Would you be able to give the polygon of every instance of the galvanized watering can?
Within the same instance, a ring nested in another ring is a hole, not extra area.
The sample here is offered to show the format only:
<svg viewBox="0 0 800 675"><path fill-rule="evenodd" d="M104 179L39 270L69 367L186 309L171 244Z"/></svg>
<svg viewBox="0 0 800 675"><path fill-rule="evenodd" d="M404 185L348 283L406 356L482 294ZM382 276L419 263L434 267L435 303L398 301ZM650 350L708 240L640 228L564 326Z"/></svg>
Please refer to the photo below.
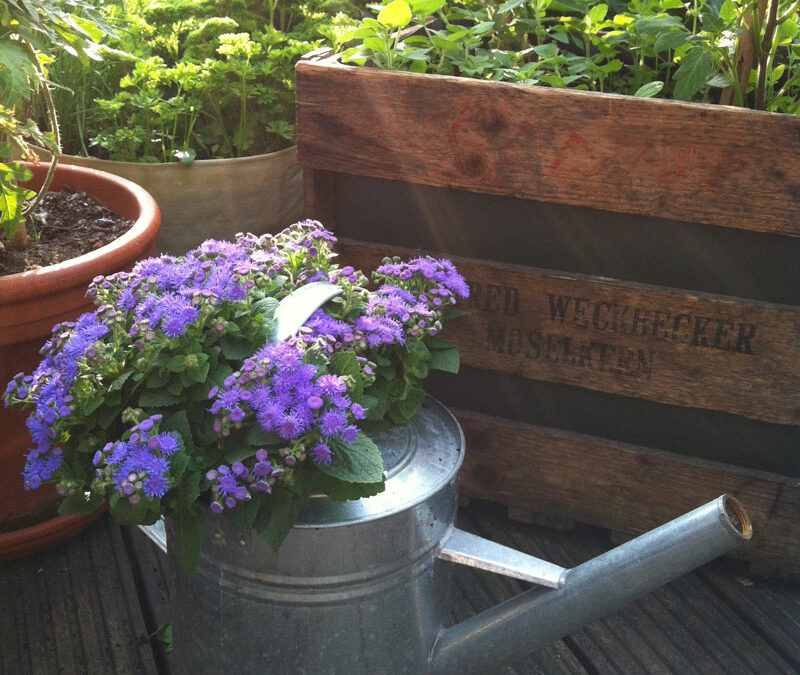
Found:
<svg viewBox="0 0 800 675"><path fill-rule="evenodd" d="M255 532L241 532L225 518L210 517L198 573L190 577L180 570L174 548L167 547L174 574L173 622L177 665L185 673L274 673L278 675L437 675L488 674L500 666L526 655L709 561L751 537L751 522L735 498L723 496L607 553L569 570L499 545L456 528L457 478L464 456L464 436L456 420L441 404L429 398L411 424L376 437L387 469L386 491L373 497L340 504L323 497L310 500L277 556ZM457 625L446 626L452 562L471 565L533 582L539 586Z"/></svg>
<svg viewBox="0 0 800 675"><path fill-rule="evenodd" d="M211 518L198 573L191 577L182 573L175 558L173 622L177 659L186 673L245 673L367 675L444 675L468 673L484 675L567 634L720 555L752 536L748 518L734 498L724 496L578 567L568 570L488 541L453 527L457 508L457 477L464 455L464 438L456 421L442 405L429 398L412 424L378 438L388 473L385 493L353 502L337 503L324 498L312 499L276 557L255 532L242 532L222 518ZM455 626L446 627L451 565L452 560L531 581L541 585Z"/></svg>

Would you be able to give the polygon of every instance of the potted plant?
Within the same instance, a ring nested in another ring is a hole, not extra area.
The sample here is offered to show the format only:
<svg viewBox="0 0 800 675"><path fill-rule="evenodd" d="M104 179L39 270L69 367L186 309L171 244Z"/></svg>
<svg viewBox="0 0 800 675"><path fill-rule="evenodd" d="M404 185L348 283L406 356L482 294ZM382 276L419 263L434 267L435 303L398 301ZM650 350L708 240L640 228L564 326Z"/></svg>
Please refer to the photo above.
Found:
<svg viewBox="0 0 800 675"><path fill-rule="evenodd" d="M180 257L164 256L141 261L130 271L95 278L89 289L98 307L74 321L56 326L34 373L16 375L6 389L5 402L31 408L27 423L34 439L24 471L24 484L32 490L53 482L64 496L61 514L86 514L107 501L112 517L124 524L152 524L164 515L174 520L181 564L190 572L197 567L207 517L229 512L242 529L254 528L276 551L292 526L301 505L315 492L346 500L374 494L383 489L384 469L381 456L366 431L409 422L423 401L422 381L430 369L457 370L457 351L438 336L457 299L469 293L463 280L448 261L420 257L408 262L386 259L373 275L378 287L369 291L365 275L349 266L334 265L333 235L316 222L306 220L274 236L241 235L234 243L211 239ZM298 334L276 342L286 318L275 324L279 300L295 292L312 290L320 280L327 282L327 304L313 313Z"/></svg>
<svg viewBox="0 0 800 675"><path fill-rule="evenodd" d="M118 38L112 43L126 54L106 59L95 74L77 70L62 58L51 67L62 74L65 88L55 96L63 118L64 146L68 163L103 169L137 182L154 195L162 210L164 225L159 236L159 249L178 255L209 237L231 238L238 232L276 232L302 216L302 184L294 147L294 99L293 66L299 57L356 23L340 10L357 13L355 5L311 2L300 4L285 3L165 2L151 0L136 3L104 4L102 10L108 21L117 27Z"/></svg>
<svg viewBox="0 0 800 675"><path fill-rule="evenodd" d="M53 50L69 49L85 60L98 56L101 49L97 41L106 27L85 17L79 21L55 2L22 0L4 9L0 39L0 85L4 94L0 105L0 121L5 140L0 146L4 163L0 164L0 216L2 249L21 249L23 254L37 248L42 223L27 219L48 189L58 191L64 188L89 194L96 201L91 208L100 209L102 205L114 210L117 218L128 219L127 232L108 243L88 241L86 251L52 265L46 260L23 272L0 275L0 377L9 377L20 368L30 368L38 361L38 352L53 322L74 318L88 307L83 288L94 276L130 267L135 260L153 249L159 224L158 208L147 192L127 181L97 171L57 166L58 144L57 124L46 67ZM24 467L24 453L29 444L23 418L14 411L1 409L0 424L5 434L2 450L3 477L0 492L0 554L4 558L24 554L65 539L89 523L86 517L54 518L58 497L52 489L35 496L20 490L17 477ZM44 134L24 114L25 104L37 95L45 99L53 134ZM35 162L36 156L27 142L31 138L52 148L56 158L46 165ZM11 154L34 160L31 164L10 161Z"/></svg>

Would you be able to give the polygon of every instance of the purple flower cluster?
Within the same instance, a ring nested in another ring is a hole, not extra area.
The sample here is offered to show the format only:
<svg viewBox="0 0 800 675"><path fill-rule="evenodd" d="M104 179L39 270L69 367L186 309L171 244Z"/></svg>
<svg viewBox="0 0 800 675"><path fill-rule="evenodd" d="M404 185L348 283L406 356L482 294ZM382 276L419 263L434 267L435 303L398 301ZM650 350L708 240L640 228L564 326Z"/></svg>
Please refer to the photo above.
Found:
<svg viewBox="0 0 800 675"><path fill-rule="evenodd" d="M235 462L231 465L222 464L216 469L209 470L206 474L206 479L212 482L212 494L213 500L209 508L215 513L221 513L225 508L232 509L240 502L251 501L253 492L270 494L277 479L285 474L285 470L274 466L266 450L262 448L256 451L249 468L242 462Z"/></svg>
<svg viewBox="0 0 800 675"><path fill-rule="evenodd" d="M228 433L230 426L241 423L247 414L254 415L260 428L266 432L275 432L285 441L314 438L316 442L311 453L315 461L325 464L330 462L332 456L328 445L332 439L340 439L346 443L354 443L358 430L353 421L365 418L365 408L349 399L346 378L330 373L319 374L317 367L303 362L306 350L296 341L266 345L243 363L241 370L227 378L222 389L213 388L208 396L214 400L208 411L219 417L215 422L215 429L222 437Z"/></svg>
<svg viewBox="0 0 800 675"><path fill-rule="evenodd" d="M165 256L139 261L132 271L94 278L88 293L99 307L74 322L58 325L42 351L43 361L32 375L17 374L5 391L6 404L23 402L33 407L27 422L33 441L23 474L27 490L57 478L60 489L105 491L132 505L162 500L166 508L196 489L195 481L205 474L211 493L211 511L220 512L264 495L293 480L299 463L323 468L347 453L344 445L356 443L367 400L375 411L387 410L388 387L372 387L380 377L414 382L409 364L417 362L414 342L439 334L446 309L470 291L450 261L424 257L405 262L387 258L374 275L378 290L367 290L367 278L353 267L333 265L335 237L316 221L302 221L274 236L239 235L234 243L210 240L181 257ZM312 315L297 335L279 344L264 344L271 332L270 313L276 302L300 286L321 279L338 285L343 293ZM194 438L160 430L161 414L142 419L143 411L163 403L166 416L182 410L189 431L200 428L203 414L212 414L215 441L199 430ZM254 427L261 448L243 460L226 464L226 439L239 440ZM93 454L90 485L72 486L73 469ZM206 393L210 383L228 375L222 384ZM119 435L131 419L139 422Z"/></svg>
<svg viewBox="0 0 800 675"><path fill-rule="evenodd" d="M94 454L93 463L98 481L102 484L111 483L120 496L133 505L138 504L142 497L151 498L162 498L170 487L170 458L183 447L180 436L174 432L158 432L158 425L162 417L159 413L145 419L130 429L127 440L108 443Z"/></svg>
<svg viewBox="0 0 800 675"><path fill-rule="evenodd" d="M33 412L27 418L26 425L31 435L33 445L27 455L23 476L25 489L36 489L45 481L50 480L61 464L63 455L62 439L58 429L60 422L72 414L73 397L71 391L73 383L80 372L81 363L89 359L98 359L103 349L99 342L109 331L108 326L99 319L98 311L82 315L74 322L63 323L54 327L51 338L40 351L44 358L32 375L17 374L7 386L5 394L6 407L12 398L25 401L35 391ZM108 308L101 308L106 315Z"/></svg>

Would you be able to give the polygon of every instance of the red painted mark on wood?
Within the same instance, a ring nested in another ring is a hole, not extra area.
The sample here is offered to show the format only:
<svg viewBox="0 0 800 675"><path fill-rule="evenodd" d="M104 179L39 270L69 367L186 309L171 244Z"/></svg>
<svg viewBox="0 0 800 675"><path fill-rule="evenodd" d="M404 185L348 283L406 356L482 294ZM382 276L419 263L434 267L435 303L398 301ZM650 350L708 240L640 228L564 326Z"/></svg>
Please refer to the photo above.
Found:
<svg viewBox="0 0 800 675"><path fill-rule="evenodd" d="M474 100L468 97L464 100L464 104L455 120L451 124L447 142L445 146L445 150L450 150L456 141L458 134L465 122L470 111L474 104Z"/></svg>
<svg viewBox="0 0 800 675"><path fill-rule="evenodd" d="M549 168L550 171L556 171L566 160L570 150L577 148L580 149L586 149L589 145L588 141L575 131L569 133L567 140L564 145L553 160Z"/></svg>

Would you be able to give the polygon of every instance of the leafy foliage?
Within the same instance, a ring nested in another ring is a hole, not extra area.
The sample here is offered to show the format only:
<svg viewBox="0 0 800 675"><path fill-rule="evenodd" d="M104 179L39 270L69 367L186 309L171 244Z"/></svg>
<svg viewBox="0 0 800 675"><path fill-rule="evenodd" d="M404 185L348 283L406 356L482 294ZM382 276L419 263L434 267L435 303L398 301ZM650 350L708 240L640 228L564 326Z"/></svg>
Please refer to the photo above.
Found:
<svg viewBox="0 0 800 675"><path fill-rule="evenodd" d="M57 93L59 107L63 109L64 149L71 154L93 155L120 161L162 162L248 156L288 147L294 140L294 66L300 56L327 43L336 45L340 35L354 26L362 8L346 0L337 3L309 0L299 3L276 0L201 0L143 0L114 3L93 0L120 35L114 45L125 53L105 60L96 72L77 71L66 59L57 58L51 69L60 71L68 88Z"/></svg>
<svg viewBox="0 0 800 675"><path fill-rule="evenodd" d="M367 18L345 38L360 42L342 53L345 61L383 68L635 95L641 97L657 96L689 101L722 101L774 111L797 113L800 78L800 25L797 0L774 0L760 17L755 0L632 0L599 4L582 1L514 0L489 5L471 0L395 0L377 9L377 17ZM736 62L749 43L753 48L753 63L746 63L744 74L737 71ZM419 30L401 40L401 30L417 25Z"/></svg>

